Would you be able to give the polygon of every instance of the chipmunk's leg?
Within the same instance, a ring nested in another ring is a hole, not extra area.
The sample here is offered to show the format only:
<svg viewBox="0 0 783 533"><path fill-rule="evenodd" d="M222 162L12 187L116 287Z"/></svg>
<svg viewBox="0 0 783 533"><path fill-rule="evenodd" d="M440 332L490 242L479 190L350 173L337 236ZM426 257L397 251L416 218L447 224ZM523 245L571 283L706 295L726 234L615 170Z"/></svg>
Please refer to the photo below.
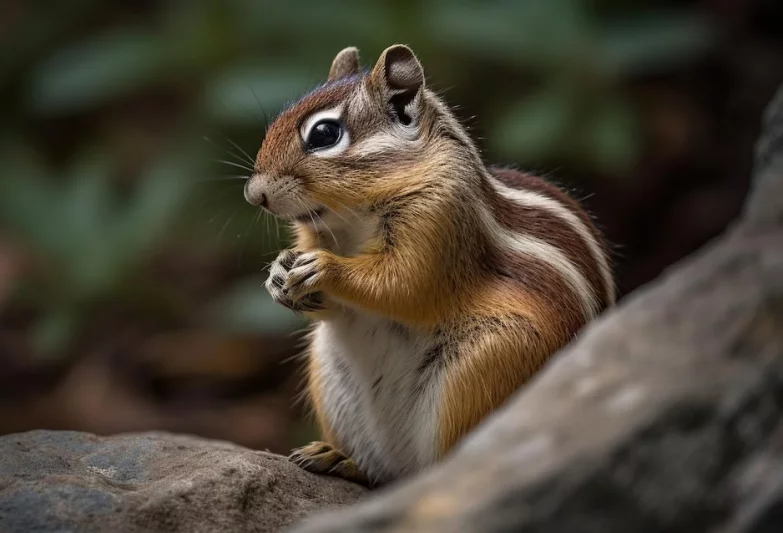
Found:
<svg viewBox="0 0 783 533"><path fill-rule="evenodd" d="M312 345L309 349L307 375L307 390L314 417L320 430L323 441L316 441L302 447L294 449L289 456L290 460L307 471L319 474L330 475L343 478L367 486L371 486L369 480L359 468L355 461L339 450L334 432L324 412L322 372L320 368L318 357L314 354Z"/></svg>
<svg viewBox="0 0 783 533"><path fill-rule="evenodd" d="M466 434L479 423L492 411L500 406L542 366L552 349L537 342L538 335L530 334L530 324L520 320L516 325L513 321L501 330L487 332L480 338L464 343L444 369L439 410L439 432L437 456L441 458Z"/></svg>

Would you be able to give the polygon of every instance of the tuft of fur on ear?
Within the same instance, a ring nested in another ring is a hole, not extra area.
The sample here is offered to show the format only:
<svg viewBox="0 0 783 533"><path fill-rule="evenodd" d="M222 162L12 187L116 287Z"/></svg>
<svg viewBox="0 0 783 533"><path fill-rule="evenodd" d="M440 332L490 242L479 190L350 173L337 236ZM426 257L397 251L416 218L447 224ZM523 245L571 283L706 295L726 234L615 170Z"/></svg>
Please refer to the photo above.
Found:
<svg viewBox="0 0 783 533"><path fill-rule="evenodd" d="M397 44L384 50L370 75L370 82L401 122L406 125L410 124L416 117L417 111L416 106L420 101L419 96L424 86L424 74L422 66L411 49L405 45Z"/></svg>
<svg viewBox="0 0 783 533"><path fill-rule="evenodd" d="M338 79L353 75L358 73L360 68L360 61L357 47L347 47L340 51L334 59L331 66L328 81L334 81Z"/></svg>

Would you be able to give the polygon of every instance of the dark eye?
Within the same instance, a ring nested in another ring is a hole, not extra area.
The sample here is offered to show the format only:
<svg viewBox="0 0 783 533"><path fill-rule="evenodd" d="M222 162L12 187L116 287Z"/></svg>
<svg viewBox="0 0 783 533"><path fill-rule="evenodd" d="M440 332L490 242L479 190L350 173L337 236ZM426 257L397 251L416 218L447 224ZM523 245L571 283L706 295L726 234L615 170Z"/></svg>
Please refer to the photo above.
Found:
<svg viewBox="0 0 783 533"><path fill-rule="evenodd" d="M329 147L338 143L343 134L343 127L341 123L332 119L326 119L318 122L312 127L305 142L308 150L316 150Z"/></svg>

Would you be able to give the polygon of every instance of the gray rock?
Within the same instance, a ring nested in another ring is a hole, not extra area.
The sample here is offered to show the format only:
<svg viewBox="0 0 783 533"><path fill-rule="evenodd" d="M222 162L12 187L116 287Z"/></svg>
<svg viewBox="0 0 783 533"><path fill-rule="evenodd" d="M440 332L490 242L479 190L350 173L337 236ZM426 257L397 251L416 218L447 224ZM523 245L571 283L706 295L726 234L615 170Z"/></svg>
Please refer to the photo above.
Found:
<svg viewBox="0 0 783 533"><path fill-rule="evenodd" d="M317 516L294 530L298 533L355 532L467 532L617 533L783 532L783 88L765 115L765 135L759 144L754 187L742 219L723 236L630 297L583 332L579 339L561 351L537 377L463 442L450 458L431 470L352 507Z"/></svg>
<svg viewBox="0 0 783 533"><path fill-rule="evenodd" d="M338 479L308 474L278 455L252 450L224 442L162 433L131 434L103 437L77 432L33 431L0 437L0 530L4 533L27 532L136 532L159 531L190 532L274 532L315 511L356 501L366 492L360 487Z"/></svg>
<svg viewBox="0 0 783 533"><path fill-rule="evenodd" d="M743 223L747 225L775 224L779 225L783 223L783 180L779 179L783 171L783 84L774 96L763 117L763 134L756 146L755 165L751 196L746 203Z"/></svg>

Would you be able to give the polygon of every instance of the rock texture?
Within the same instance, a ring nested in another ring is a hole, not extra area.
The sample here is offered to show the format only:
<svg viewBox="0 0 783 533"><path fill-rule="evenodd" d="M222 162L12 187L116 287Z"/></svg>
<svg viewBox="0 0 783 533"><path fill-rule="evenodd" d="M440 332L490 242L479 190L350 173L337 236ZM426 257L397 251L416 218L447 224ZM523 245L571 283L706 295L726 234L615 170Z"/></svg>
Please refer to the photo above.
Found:
<svg viewBox="0 0 783 533"><path fill-rule="evenodd" d="M296 533L403 532L667 532L771 532L783 529L783 87L765 116L765 134L758 146L756 176L742 220L721 238L630 297L583 333L580 339L561 352L537 378L469 437L451 458L424 475L386 491L351 508L321 515L295 529Z"/></svg>
<svg viewBox="0 0 783 533"><path fill-rule="evenodd" d="M359 500L366 490L341 480L311 475L294 466L281 456L251 450L223 442L161 433L133 434L104 437L74 432L35 431L0 437L0 529L3 533L30 532L121 532L128 533L158 531L177 532L275 532L314 511Z"/></svg>

